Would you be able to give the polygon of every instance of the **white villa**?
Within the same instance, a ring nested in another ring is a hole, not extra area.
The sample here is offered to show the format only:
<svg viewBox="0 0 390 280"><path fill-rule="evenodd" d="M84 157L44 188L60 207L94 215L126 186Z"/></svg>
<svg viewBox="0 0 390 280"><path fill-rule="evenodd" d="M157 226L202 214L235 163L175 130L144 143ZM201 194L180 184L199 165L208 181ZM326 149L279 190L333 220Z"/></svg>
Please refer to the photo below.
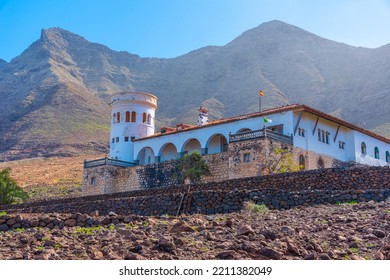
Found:
<svg viewBox="0 0 390 280"><path fill-rule="evenodd" d="M124 92L112 96L110 104L112 110L110 152L110 158L131 163L135 165L143 165L176 159L186 153L197 150L203 155L207 155L226 152L230 143L262 137L268 137L290 144L297 149L296 160L305 169L310 169L330 167L324 159L330 157L342 162L354 162L374 166L384 166L390 164L390 139L379 135L305 105L290 105L235 117L209 121L206 108L199 108L197 125L178 124L174 127L162 127L159 132L155 132L155 113L157 109L157 97L149 93L137 92ZM316 157L317 166L306 164L308 154ZM251 161L251 156L243 154L242 162ZM273 121L265 123L266 119Z"/></svg>

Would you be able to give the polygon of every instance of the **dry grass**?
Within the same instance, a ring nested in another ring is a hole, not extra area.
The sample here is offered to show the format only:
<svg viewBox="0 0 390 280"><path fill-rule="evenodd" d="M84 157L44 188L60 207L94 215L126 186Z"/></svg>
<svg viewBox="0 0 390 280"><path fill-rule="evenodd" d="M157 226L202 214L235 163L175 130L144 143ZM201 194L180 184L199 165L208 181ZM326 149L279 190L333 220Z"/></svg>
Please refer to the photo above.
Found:
<svg viewBox="0 0 390 280"><path fill-rule="evenodd" d="M89 160L104 157L104 155L94 155L84 156L66 157L34 158L0 163L0 170L7 167L11 168L11 177L15 179L18 185L26 189L32 199L42 199L52 197L58 197L72 195L76 195L81 192L81 188L83 169L83 163L86 158Z"/></svg>

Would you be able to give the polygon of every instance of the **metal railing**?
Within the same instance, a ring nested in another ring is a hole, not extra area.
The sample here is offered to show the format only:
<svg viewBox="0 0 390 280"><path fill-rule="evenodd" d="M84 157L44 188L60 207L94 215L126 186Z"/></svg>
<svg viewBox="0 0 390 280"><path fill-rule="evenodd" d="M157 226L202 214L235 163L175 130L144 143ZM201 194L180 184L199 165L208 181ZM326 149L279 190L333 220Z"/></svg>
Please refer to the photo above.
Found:
<svg viewBox="0 0 390 280"><path fill-rule="evenodd" d="M85 160L84 163L84 168L89 168L101 166L105 165L109 165L121 167L130 167L135 165L134 163L130 162L123 161L114 159L106 158L101 159L93 160L89 161Z"/></svg>
<svg viewBox="0 0 390 280"><path fill-rule="evenodd" d="M229 137L229 143L243 141L260 138L267 138L275 140L284 143L293 145L293 140L292 136L289 136L285 135L266 129L261 129L263 130L259 130L246 132L234 134L230 134Z"/></svg>

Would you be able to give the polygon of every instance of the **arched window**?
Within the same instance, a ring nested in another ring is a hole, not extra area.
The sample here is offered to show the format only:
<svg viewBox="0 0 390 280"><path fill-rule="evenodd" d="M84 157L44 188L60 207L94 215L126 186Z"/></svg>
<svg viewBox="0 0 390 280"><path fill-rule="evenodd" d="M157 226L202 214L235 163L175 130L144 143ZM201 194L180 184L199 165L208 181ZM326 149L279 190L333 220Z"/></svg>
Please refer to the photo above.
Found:
<svg viewBox="0 0 390 280"><path fill-rule="evenodd" d="M386 151L386 162L389 163L390 163L390 155L389 151Z"/></svg>
<svg viewBox="0 0 390 280"><path fill-rule="evenodd" d="M320 157L318 160L317 165L318 169L322 169L326 167L325 166L323 159Z"/></svg>
<svg viewBox="0 0 390 280"><path fill-rule="evenodd" d="M119 124L120 120L120 112L118 112L117 115L117 121Z"/></svg>
<svg viewBox="0 0 390 280"><path fill-rule="evenodd" d="M325 143L325 132L323 129L321 133L322 133L322 142Z"/></svg>
<svg viewBox="0 0 390 280"><path fill-rule="evenodd" d="M143 117L142 122L145 123L146 123L147 117L146 118L146 113L143 113Z"/></svg>
<svg viewBox="0 0 390 280"><path fill-rule="evenodd" d="M149 113L147 116L147 124L151 125L151 116Z"/></svg>
<svg viewBox="0 0 390 280"><path fill-rule="evenodd" d="M322 130L318 129L318 141L321 142L321 131Z"/></svg>
<svg viewBox="0 0 390 280"><path fill-rule="evenodd" d="M300 155L299 158L299 170L305 170L305 157L302 155Z"/></svg>
<svg viewBox="0 0 390 280"><path fill-rule="evenodd" d="M361 145L361 153L364 155L368 154L367 153L366 145L365 142L362 142Z"/></svg>
<svg viewBox="0 0 390 280"><path fill-rule="evenodd" d="M378 147L375 147L374 150L374 156L377 160L378 159L380 158L379 154L379 150Z"/></svg>
<svg viewBox="0 0 390 280"><path fill-rule="evenodd" d="M113 123L116 123L117 122L116 117L116 113L114 113L113 116Z"/></svg>
<svg viewBox="0 0 390 280"><path fill-rule="evenodd" d="M136 122L136 112L134 111L132 111L131 116L131 122Z"/></svg>
<svg viewBox="0 0 390 280"><path fill-rule="evenodd" d="M329 144L329 137L330 133L328 132L326 132L326 142L325 140L326 144Z"/></svg>
<svg viewBox="0 0 390 280"><path fill-rule="evenodd" d="M130 122L130 113L128 110L126 113L125 120L126 122Z"/></svg>

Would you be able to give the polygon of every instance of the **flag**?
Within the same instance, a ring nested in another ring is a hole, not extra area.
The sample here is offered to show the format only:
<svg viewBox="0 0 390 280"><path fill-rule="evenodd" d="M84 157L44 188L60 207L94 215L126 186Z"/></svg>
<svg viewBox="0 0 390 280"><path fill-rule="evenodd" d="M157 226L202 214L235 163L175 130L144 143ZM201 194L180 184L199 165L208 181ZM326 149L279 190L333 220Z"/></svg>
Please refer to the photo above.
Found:
<svg viewBox="0 0 390 280"><path fill-rule="evenodd" d="M272 120L270 119L265 118L267 117L263 117L264 124L265 123L272 123Z"/></svg>
<svg viewBox="0 0 390 280"><path fill-rule="evenodd" d="M264 96L264 93L261 89L259 93L260 96Z"/></svg>

